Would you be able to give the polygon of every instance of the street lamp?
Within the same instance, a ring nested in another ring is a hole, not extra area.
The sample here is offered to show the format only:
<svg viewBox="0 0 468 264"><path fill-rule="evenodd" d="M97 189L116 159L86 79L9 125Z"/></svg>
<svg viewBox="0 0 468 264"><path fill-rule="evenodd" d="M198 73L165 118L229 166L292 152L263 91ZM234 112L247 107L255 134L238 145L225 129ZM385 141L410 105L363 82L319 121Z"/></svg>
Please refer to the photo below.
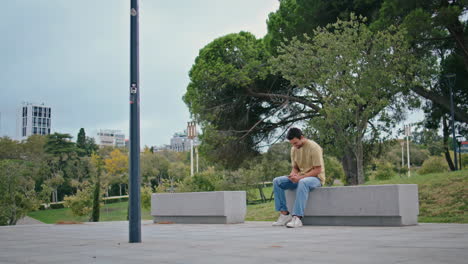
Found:
<svg viewBox="0 0 468 264"><path fill-rule="evenodd" d="M454 112L453 93L453 87L455 83L456 79L456 74L450 73L452 74L445 74L444 76L446 80L446 84L448 85L450 92L451 113L451 119L452 135L453 143L454 155L455 171L458 170L458 165L456 151L456 139L455 135L454 116Z"/></svg>
<svg viewBox="0 0 468 264"><path fill-rule="evenodd" d="M130 99L130 157L129 170L130 174L129 181L129 205L128 209L129 225L129 243L141 243L141 212L140 175L140 113L139 84L139 15L138 0L131 0L130 19Z"/></svg>

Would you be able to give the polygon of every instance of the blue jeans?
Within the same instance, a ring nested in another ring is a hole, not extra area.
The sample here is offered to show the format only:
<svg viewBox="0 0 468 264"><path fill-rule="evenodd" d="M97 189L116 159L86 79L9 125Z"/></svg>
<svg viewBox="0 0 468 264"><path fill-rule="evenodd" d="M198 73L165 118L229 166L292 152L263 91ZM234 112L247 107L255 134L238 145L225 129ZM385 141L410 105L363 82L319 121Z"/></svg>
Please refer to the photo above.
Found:
<svg viewBox="0 0 468 264"><path fill-rule="evenodd" d="M298 183L294 183L286 176L278 176L273 181L274 194L275 202L275 207L276 211L289 211L287 207L285 193L285 189L297 189L296 193L296 197L292 214L298 216L304 216L304 209L309 196L309 192L316 188L321 187L321 181L316 177L308 177L301 179Z"/></svg>

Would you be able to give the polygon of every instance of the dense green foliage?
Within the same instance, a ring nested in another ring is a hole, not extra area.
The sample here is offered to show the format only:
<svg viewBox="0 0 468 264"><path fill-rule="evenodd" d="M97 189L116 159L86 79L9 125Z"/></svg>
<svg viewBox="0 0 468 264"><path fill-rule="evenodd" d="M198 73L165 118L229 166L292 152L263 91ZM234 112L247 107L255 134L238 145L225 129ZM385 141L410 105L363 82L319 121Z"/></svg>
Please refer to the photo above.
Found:
<svg viewBox="0 0 468 264"><path fill-rule="evenodd" d="M30 211L39 208L39 202L35 194L34 185L33 174L35 170L32 163L18 160L0 160L0 225L15 225L17 221L26 215Z"/></svg>
<svg viewBox="0 0 468 264"><path fill-rule="evenodd" d="M447 164L443 158L439 156L431 156L433 157L429 157L429 159L425 160L421 167L418 171L419 174L423 174L436 173L447 172L448 168Z"/></svg>

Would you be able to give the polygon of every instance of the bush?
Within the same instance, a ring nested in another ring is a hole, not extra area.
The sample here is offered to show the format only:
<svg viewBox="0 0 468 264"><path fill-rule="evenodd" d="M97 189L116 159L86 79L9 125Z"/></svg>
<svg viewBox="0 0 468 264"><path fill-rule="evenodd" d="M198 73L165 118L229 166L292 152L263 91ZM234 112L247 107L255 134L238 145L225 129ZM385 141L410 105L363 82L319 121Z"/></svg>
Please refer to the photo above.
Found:
<svg viewBox="0 0 468 264"><path fill-rule="evenodd" d="M183 180L179 185L177 191L180 192L195 192L212 191L219 190L220 185L221 185L223 180L216 171L212 168L208 168L207 170L200 173L196 173L193 177L188 177Z"/></svg>
<svg viewBox="0 0 468 264"><path fill-rule="evenodd" d="M423 162L422 168L418 170L419 175L420 174L424 174L435 173L444 172L448 171L448 166L446 161L443 157L433 156Z"/></svg>
<svg viewBox="0 0 468 264"><path fill-rule="evenodd" d="M376 180L388 180L394 177L395 175L395 173L393 169L393 165L389 162L378 162L376 165L376 171L374 172L374 176Z"/></svg>
<svg viewBox="0 0 468 264"><path fill-rule="evenodd" d="M346 179L344 171L341 163L334 157L328 156L324 156L324 161L326 180L325 185L330 186L334 185L333 184L336 179L341 180L344 184L346 183Z"/></svg>
<svg viewBox="0 0 468 264"><path fill-rule="evenodd" d="M151 197L153 192L154 192L152 188L148 186L143 186L145 187L141 187L141 204L142 208L146 209L150 209L151 207Z"/></svg>
<svg viewBox="0 0 468 264"><path fill-rule="evenodd" d="M70 208L73 214L77 216L83 216L88 215L92 212L93 200L93 188L94 187L89 184L85 184L83 189L77 191L76 195L72 196L65 196L64 201L65 202L65 206Z"/></svg>

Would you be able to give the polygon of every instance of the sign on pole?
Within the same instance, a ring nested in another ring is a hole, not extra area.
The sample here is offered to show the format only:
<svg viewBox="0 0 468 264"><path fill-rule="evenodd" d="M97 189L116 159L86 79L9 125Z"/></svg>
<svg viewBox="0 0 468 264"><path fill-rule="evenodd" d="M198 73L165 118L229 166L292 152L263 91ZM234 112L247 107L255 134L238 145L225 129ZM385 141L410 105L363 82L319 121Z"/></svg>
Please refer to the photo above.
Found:
<svg viewBox="0 0 468 264"><path fill-rule="evenodd" d="M461 153L468 153L468 141L463 141L462 143L461 141L460 152Z"/></svg>

